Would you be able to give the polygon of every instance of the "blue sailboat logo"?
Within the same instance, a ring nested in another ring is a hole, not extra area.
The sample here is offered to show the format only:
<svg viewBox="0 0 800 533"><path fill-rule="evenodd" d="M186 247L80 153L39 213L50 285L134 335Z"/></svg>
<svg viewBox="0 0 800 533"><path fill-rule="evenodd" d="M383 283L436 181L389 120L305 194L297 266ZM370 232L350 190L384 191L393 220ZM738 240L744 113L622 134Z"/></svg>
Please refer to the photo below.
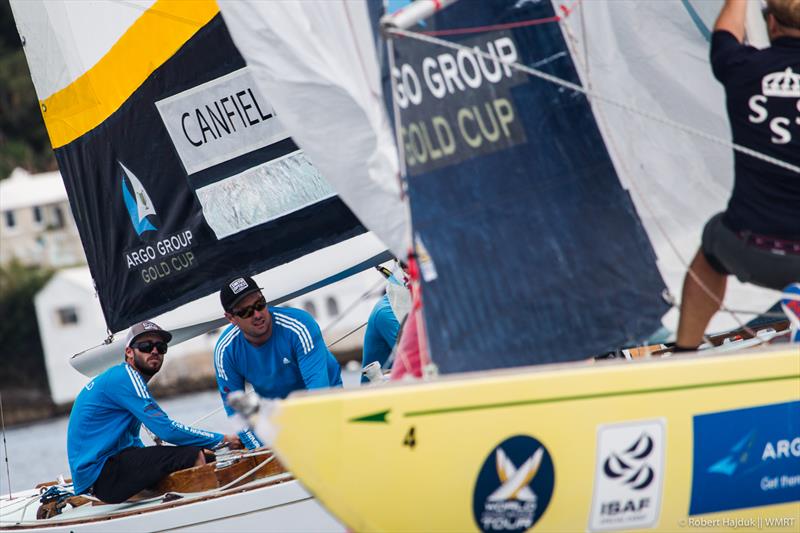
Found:
<svg viewBox="0 0 800 533"><path fill-rule="evenodd" d="M120 166L123 170L122 181L122 189L123 199L135 231L139 237L146 231L155 231L157 229L147 217L150 215L156 215L156 211L152 201L138 178L127 168L120 161ZM134 190L130 190L126 181L126 176L130 186Z"/></svg>

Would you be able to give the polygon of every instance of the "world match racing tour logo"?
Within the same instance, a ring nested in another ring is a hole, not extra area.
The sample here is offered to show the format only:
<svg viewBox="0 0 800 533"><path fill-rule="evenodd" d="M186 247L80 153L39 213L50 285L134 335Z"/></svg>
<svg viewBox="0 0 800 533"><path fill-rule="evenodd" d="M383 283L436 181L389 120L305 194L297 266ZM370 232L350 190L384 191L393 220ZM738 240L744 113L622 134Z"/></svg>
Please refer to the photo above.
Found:
<svg viewBox="0 0 800 533"><path fill-rule="evenodd" d="M550 455L545 446L536 439L525 435L518 435L505 440L492 451L484 462L477 479L473 500L474 519L482 532L522 532L534 526L544 513L548 506L554 489L554 466Z"/></svg>
<svg viewBox="0 0 800 533"><path fill-rule="evenodd" d="M191 269L197 267L197 259L191 249L193 245L193 235L189 228L163 238L158 238L157 212L153 201L139 178L121 162L119 161L122 197L133 228L141 244L124 252L127 269L138 273L146 286L152 283Z"/></svg>

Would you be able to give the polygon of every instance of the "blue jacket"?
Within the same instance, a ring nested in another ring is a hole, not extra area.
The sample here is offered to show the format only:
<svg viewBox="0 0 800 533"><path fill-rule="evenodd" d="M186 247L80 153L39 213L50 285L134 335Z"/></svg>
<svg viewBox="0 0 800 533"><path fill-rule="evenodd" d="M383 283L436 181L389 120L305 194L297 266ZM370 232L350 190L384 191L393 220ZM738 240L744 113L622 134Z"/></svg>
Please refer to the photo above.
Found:
<svg viewBox="0 0 800 533"><path fill-rule="evenodd" d="M341 386L341 371L338 363L325 344L319 327L311 315L305 311L292 308L270 307L269 311L272 319L272 333L266 343L257 347L248 342L238 327L231 325L224 330L216 345L214 361L218 385L224 406L229 416L235 413L227 404L227 396L231 391L244 390L244 381L249 382L260 396L267 398L285 398L291 391Z"/></svg>
<svg viewBox="0 0 800 533"><path fill-rule="evenodd" d="M67 436L68 458L76 495L89 490L95 482L108 458L127 448L144 446L139 436L142 422L160 439L176 445L191 445L203 447L213 447L223 439L224 435L186 426L170 419L150 395L146 382L132 366L124 362L107 370L88 383L77 396L70 415Z"/></svg>
<svg viewBox="0 0 800 533"><path fill-rule="evenodd" d="M399 329L399 323L390 305L388 295L384 295L375 305L368 319L364 340L362 363L362 368L374 361L378 361L383 368L396 342Z"/></svg>

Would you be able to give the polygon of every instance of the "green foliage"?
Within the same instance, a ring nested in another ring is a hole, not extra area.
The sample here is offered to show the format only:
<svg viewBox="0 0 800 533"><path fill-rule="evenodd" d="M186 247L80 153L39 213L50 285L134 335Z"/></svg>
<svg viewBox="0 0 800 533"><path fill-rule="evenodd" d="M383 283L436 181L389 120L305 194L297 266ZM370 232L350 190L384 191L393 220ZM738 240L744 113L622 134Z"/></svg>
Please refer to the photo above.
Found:
<svg viewBox="0 0 800 533"><path fill-rule="evenodd" d="M0 359L0 389L9 389L32 388L48 391L44 358L35 311L33 297L45 285L52 275L52 271L26 267L14 261L5 267L0 267L0 344L4 351Z"/></svg>
<svg viewBox="0 0 800 533"><path fill-rule="evenodd" d="M0 179L5 179L16 166L22 167L32 172L55 170L57 166L40 111L38 101L12 15L8 0L0 0Z"/></svg>

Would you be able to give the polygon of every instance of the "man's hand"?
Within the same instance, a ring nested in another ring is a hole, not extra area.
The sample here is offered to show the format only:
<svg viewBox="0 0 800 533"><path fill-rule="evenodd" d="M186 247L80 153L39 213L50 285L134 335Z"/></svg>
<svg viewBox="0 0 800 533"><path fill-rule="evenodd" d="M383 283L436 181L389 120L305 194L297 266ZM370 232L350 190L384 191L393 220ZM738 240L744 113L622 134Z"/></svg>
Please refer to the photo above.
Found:
<svg viewBox="0 0 800 533"><path fill-rule="evenodd" d="M715 23L714 30L719 31L721 30L730 32L740 43L744 43L745 31L745 25L747 4L747 0L726 0Z"/></svg>
<svg viewBox="0 0 800 533"><path fill-rule="evenodd" d="M234 434L226 434L224 437L223 442L228 444L231 449L242 449L243 447L242 443L238 435Z"/></svg>

